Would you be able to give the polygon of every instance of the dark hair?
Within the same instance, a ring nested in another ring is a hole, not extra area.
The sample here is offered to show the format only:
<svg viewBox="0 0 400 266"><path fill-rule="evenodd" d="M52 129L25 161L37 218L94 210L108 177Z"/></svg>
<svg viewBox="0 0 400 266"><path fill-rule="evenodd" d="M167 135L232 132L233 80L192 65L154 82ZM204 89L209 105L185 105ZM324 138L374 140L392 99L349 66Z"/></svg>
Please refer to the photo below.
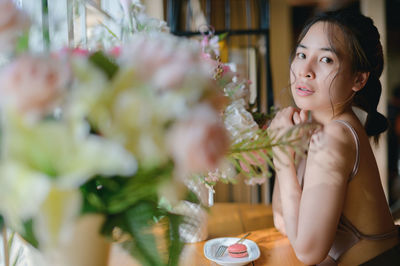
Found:
<svg viewBox="0 0 400 266"><path fill-rule="evenodd" d="M347 50L349 54L337 56L342 57L350 57L353 73L364 72L370 72L369 77L364 87L355 93L352 105L358 107L368 113L364 127L368 136L373 137L377 143L380 134L388 128L388 122L386 118L376 110L381 95L382 87L379 78L382 73L384 64L382 46L380 40L380 35L371 18L365 16L358 12L346 10L341 10L318 14L309 20L306 24L299 36L295 49L308 32L312 25L318 22L327 22L331 25L340 28L346 40ZM332 41L334 37L333 27L330 27L328 37L332 47L336 51L334 42ZM290 62L294 57L295 51L293 51Z"/></svg>

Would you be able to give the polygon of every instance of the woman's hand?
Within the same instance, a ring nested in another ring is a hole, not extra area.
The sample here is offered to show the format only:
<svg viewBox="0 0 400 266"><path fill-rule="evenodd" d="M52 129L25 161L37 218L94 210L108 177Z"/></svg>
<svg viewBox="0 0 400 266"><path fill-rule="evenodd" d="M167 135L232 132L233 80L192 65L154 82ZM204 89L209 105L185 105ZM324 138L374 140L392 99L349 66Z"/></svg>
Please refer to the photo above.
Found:
<svg viewBox="0 0 400 266"><path fill-rule="evenodd" d="M307 121L307 111L303 110L299 110L293 107L287 107L278 112L272 121L268 129L268 132L270 136L276 139L282 138L293 126ZM289 157L290 161L292 162L294 158L294 153L293 149L289 147L285 147L285 151L280 147L273 147L274 154L278 156L280 161L285 158L281 156Z"/></svg>

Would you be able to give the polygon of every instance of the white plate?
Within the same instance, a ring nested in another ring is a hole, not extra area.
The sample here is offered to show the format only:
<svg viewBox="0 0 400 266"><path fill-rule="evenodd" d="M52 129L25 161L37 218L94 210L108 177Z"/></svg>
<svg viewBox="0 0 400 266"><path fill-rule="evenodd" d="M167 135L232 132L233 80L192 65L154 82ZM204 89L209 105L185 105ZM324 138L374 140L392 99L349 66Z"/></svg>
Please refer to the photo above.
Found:
<svg viewBox="0 0 400 266"><path fill-rule="evenodd" d="M228 238L218 238L212 239L206 242L204 246L204 253L207 259L215 262L220 265L229 266L236 266L245 265L252 261L257 260L260 256L260 251L256 243L251 240L246 239L241 243L247 246L248 256L241 258L233 258L229 256L228 251L225 252L223 256L219 257L215 257L216 251L220 245L226 245L228 246L233 244L241 238L227 237Z"/></svg>

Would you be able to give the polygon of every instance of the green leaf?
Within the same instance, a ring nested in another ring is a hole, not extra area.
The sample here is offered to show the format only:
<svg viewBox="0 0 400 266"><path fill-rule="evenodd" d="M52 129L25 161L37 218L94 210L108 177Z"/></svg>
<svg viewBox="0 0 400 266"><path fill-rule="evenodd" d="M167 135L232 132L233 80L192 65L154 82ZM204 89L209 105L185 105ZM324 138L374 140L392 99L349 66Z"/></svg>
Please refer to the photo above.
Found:
<svg viewBox="0 0 400 266"><path fill-rule="evenodd" d="M25 33L19 37L16 44L15 50L16 54L21 54L29 50L29 34L27 33Z"/></svg>
<svg viewBox="0 0 400 266"><path fill-rule="evenodd" d="M272 118L271 114L267 114L259 112L251 112L251 114L254 120L257 124L261 128L265 125L267 121L272 119Z"/></svg>
<svg viewBox="0 0 400 266"><path fill-rule="evenodd" d="M143 265L154 266L160 265L164 265L164 264L160 255L156 248L157 246L154 235L152 234L150 221L151 221L153 216L157 211L157 205L151 202L142 201L137 204L125 212L125 221L127 228L128 232L131 234L133 238L127 246L132 256L139 260Z"/></svg>
<svg viewBox="0 0 400 266"><path fill-rule="evenodd" d="M178 265L180 255L185 244L181 241L179 231L179 227L183 220L183 216L173 214L169 214L168 216L169 222L169 229L167 232L168 235L166 236L169 241L169 257L168 264L169 266L173 266Z"/></svg>
<svg viewBox="0 0 400 266"><path fill-rule="evenodd" d="M168 230L165 230L166 234L157 237L165 237L168 245L168 265L177 265L179 257L184 245L180 239L179 230L179 226L183 220L182 216L174 214L159 208L156 203L143 201L126 211L115 215L109 215L101 230L102 234L107 236L111 236L115 228L117 227L130 235L131 239L123 243L123 247L134 257L140 261L142 265L166 265L158 252L155 237L152 233L151 229L154 224L154 220L159 221L158 225L167 222ZM166 218L167 219L153 219L158 216Z"/></svg>
<svg viewBox="0 0 400 266"><path fill-rule="evenodd" d="M172 177L173 163L169 163L159 168L145 170L140 168L134 176L130 177L120 177L106 178L98 176L90 180L80 187L81 192L84 200L81 212L86 213L100 212L112 217L125 211L135 205L139 202L144 201L158 202L158 188L160 183L164 182Z"/></svg>
<svg viewBox="0 0 400 266"><path fill-rule="evenodd" d="M37 239L35 235L34 236L33 225L33 220L31 219L24 223L24 234L22 234L22 237L34 247L37 248L39 247L39 244Z"/></svg>
<svg viewBox="0 0 400 266"><path fill-rule="evenodd" d="M108 57L103 53L103 52L99 51L94 53L89 57L89 61L91 62L105 73L109 79L112 79L117 72L118 70L118 65L116 64Z"/></svg>
<svg viewBox="0 0 400 266"><path fill-rule="evenodd" d="M132 256L141 262L141 265L165 265L163 258L155 248L157 247L154 234L151 229L155 222L160 220L160 217L167 216L169 212L159 206L158 188L160 183L170 179L172 177L173 163L170 162L160 167L148 169L139 168L135 175L131 177L120 177L106 178L98 176L81 186L81 190L84 197L84 207L83 212L100 212L105 213L107 218L102 228L102 234L111 237L115 228L121 229L124 233L129 235L131 239L122 245L128 250ZM172 248L169 248L168 252L172 252L172 262L180 249L176 239L171 239ZM174 220L171 222L173 226L178 222Z"/></svg>
<svg viewBox="0 0 400 266"><path fill-rule="evenodd" d="M8 244L7 242L8 247L8 251L11 251L11 248L14 240L15 234L15 232L11 232L11 234L9 238L8 239Z"/></svg>
<svg viewBox="0 0 400 266"><path fill-rule="evenodd" d="M107 31L111 35L118 40L119 40L118 36L105 24L104 23L100 23Z"/></svg>
<svg viewBox="0 0 400 266"><path fill-rule="evenodd" d="M228 32L224 32L226 33L223 33L219 35L218 36L218 40L221 41L225 39L228 35Z"/></svg>
<svg viewBox="0 0 400 266"><path fill-rule="evenodd" d="M307 122L294 126L282 135L283 136L278 137L272 132L269 134L268 130L260 129L255 132L256 137L251 139L244 139L240 142L232 145L228 158L235 166L237 171L247 178L250 178L262 175L267 176L271 176L270 170L268 166L274 170L274 166L272 160L274 156L272 149L276 147L280 149L288 156L291 156L286 148L291 148L300 156L307 151L310 137L314 132L320 128L320 124L311 122ZM258 157L262 158L265 163L260 163ZM280 160L280 158L275 158L276 160Z"/></svg>
<svg viewBox="0 0 400 266"><path fill-rule="evenodd" d="M4 226L5 226L5 223L3 218L0 214L0 231L2 231Z"/></svg>
<svg viewBox="0 0 400 266"><path fill-rule="evenodd" d="M109 198L107 202L108 212L113 213L117 213L122 211L136 204L137 202L145 200L150 200L156 202L158 201L158 188L160 183L170 179L172 176L173 166L172 162L158 168L145 169L139 168L137 172L133 177L125 179L126 181L118 192L114 193Z"/></svg>
<svg viewBox="0 0 400 266"><path fill-rule="evenodd" d="M187 195L185 199L187 201L198 204L200 203L200 201L196 194L193 191L189 190L187 191Z"/></svg>
<svg viewBox="0 0 400 266"><path fill-rule="evenodd" d="M101 233L105 236L111 239L112 239L113 232L115 228L119 228L120 229L124 232L128 232L129 231L127 226L125 222L125 217L123 213L119 213L121 214L111 215L107 216L106 220L103 224L102 228L101 229Z"/></svg>
<svg viewBox="0 0 400 266"><path fill-rule="evenodd" d="M108 178L97 176L86 183L80 187L81 192L84 200L83 205L81 212L83 213L103 212L107 212L107 200L111 197L116 193L121 190L125 182L127 182L127 177L118 177Z"/></svg>

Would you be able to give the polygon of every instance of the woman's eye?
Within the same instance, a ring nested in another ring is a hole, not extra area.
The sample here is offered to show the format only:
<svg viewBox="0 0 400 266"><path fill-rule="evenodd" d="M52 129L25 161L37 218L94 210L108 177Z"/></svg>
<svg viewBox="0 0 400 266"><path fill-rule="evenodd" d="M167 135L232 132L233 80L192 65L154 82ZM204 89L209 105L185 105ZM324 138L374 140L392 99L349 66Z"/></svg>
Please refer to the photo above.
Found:
<svg viewBox="0 0 400 266"><path fill-rule="evenodd" d="M298 54L297 52L297 57L300 59L305 59L306 57L307 56L303 53L299 52Z"/></svg>
<svg viewBox="0 0 400 266"><path fill-rule="evenodd" d="M323 57L321 60L322 62L327 63L331 63L334 61L332 59L327 57Z"/></svg>

